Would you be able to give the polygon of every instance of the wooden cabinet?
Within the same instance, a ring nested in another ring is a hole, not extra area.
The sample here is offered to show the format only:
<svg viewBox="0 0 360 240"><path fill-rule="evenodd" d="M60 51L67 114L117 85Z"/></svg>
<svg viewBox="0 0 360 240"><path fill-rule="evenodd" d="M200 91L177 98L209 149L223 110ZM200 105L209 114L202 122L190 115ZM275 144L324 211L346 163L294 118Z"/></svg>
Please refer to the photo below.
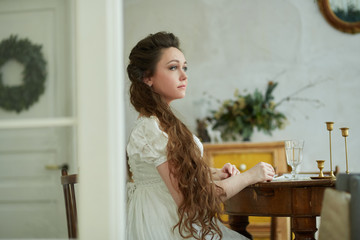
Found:
<svg viewBox="0 0 360 240"><path fill-rule="evenodd" d="M244 143L238 143L204 144L204 156L209 165L216 168L221 168L226 163L231 163L238 167L242 173L245 171L256 165L259 161L271 163L277 173L283 173L288 172L288 167L286 161L284 147L284 142L264 142L260 143L246 142ZM275 218L271 219L270 217L249 217L249 221L250 223L247 228L254 238L254 239L261 240L270 239L271 231L273 231L273 239L288 239L290 235L290 226L288 218ZM228 220L225 215L224 219Z"/></svg>

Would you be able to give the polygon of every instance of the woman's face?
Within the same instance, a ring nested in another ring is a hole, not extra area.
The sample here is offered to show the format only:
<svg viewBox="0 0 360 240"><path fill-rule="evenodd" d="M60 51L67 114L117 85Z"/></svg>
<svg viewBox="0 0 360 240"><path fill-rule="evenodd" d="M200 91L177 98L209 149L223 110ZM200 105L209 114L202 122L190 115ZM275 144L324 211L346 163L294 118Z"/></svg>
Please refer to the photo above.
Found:
<svg viewBox="0 0 360 240"><path fill-rule="evenodd" d="M161 95L168 104L175 99L179 99L184 98L187 84L187 74L186 76L187 64L185 58L182 52L176 48L171 47L163 50L162 55L159 62L157 63L154 75L151 77L143 79L145 83L152 87L153 91Z"/></svg>

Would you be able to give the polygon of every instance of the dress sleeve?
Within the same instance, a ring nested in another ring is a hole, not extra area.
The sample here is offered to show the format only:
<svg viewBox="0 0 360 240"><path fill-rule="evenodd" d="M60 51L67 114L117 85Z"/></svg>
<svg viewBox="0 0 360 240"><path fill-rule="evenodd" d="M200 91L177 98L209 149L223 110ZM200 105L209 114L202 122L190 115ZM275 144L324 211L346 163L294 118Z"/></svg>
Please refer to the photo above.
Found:
<svg viewBox="0 0 360 240"><path fill-rule="evenodd" d="M140 161L146 162L150 164L154 164L156 167L167 161L167 152L166 148L168 140L167 134L160 129L156 117L151 117L143 120L135 131L134 130L130 139L130 142L136 152L140 153Z"/></svg>

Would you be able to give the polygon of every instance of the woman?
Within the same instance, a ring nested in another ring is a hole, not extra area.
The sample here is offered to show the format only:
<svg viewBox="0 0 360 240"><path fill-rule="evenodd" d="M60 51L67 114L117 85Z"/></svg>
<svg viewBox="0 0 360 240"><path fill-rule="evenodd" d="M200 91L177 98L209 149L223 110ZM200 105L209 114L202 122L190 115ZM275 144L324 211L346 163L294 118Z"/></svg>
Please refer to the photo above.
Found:
<svg viewBox="0 0 360 240"><path fill-rule="evenodd" d="M170 33L160 32L148 36L139 42L132 50L129 57L130 62L127 68L128 76L131 81L130 92L130 99L132 104L139 113L139 117L131 134L127 148L130 169L134 182L129 184L128 216L127 235L128 239L164 240L189 238L194 239L247 239L241 235L225 227L218 219L222 212L221 203L234 195L250 184L262 181L272 180L275 172L270 164L260 163L251 169L241 174L233 165L227 164L221 169L211 169L202 159L202 144L173 113L169 105L173 100L184 98L188 80L186 73L187 65L185 57L179 47L179 39Z"/></svg>

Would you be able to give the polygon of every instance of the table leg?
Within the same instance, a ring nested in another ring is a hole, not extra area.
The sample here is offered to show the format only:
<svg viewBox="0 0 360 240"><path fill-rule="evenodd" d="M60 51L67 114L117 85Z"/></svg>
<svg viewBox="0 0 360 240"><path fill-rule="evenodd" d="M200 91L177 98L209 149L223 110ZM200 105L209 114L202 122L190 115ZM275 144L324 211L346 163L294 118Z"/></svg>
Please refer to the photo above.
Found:
<svg viewBox="0 0 360 240"><path fill-rule="evenodd" d="M229 224L231 229L237 232L250 239L253 239L251 234L248 232L247 232L246 228L249 224L248 216L243 216L229 215Z"/></svg>
<svg viewBox="0 0 360 240"><path fill-rule="evenodd" d="M276 234L277 224L276 219L275 217L271 217L271 233L270 238L271 240L275 240L276 238Z"/></svg>
<svg viewBox="0 0 360 240"><path fill-rule="evenodd" d="M316 217L292 217L291 220L291 229L293 233L294 231L295 236L295 240L315 240L315 232L317 231L316 224Z"/></svg>

